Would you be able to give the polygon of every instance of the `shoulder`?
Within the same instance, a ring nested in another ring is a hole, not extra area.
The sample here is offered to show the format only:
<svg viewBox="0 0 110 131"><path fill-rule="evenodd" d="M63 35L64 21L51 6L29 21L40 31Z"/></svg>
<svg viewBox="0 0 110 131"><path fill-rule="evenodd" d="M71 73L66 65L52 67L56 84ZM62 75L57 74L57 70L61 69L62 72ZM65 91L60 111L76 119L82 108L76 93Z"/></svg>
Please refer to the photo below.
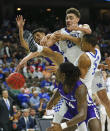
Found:
<svg viewBox="0 0 110 131"><path fill-rule="evenodd" d="M91 61L89 57L86 53L83 53L79 58L78 63L82 63L80 64L84 65L82 64L86 65L90 65L91 63Z"/></svg>
<svg viewBox="0 0 110 131"><path fill-rule="evenodd" d="M20 117L19 122L24 121L24 117L22 117L24 116Z"/></svg>
<svg viewBox="0 0 110 131"><path fill-rule="evenodd" d="M84 53L79 57L83 59L90 60L89 56L85 53Z"/></svg>
<svg viewBox="0 0 110 131"><path fill-rule="evenodd" d="M85 84L82 83L76 90L75 96L78 97L85 97L83 96L87 95L87 86L86 88Z"/></svg>

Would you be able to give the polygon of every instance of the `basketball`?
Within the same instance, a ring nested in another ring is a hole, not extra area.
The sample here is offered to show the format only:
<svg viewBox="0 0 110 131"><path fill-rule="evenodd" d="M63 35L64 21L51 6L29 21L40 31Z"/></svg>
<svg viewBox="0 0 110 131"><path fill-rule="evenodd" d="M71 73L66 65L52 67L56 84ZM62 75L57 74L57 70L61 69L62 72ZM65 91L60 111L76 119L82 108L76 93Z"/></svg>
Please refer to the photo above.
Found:
<svg viewBox="0 0 110 131"><path fill-rule="evenodd" d="M25 79L23 75L19 73L15 72L16 73L11 73L6 79L6 81L9 86L10 87L14 89L19 89L23 87L25 82Z"/></svg>

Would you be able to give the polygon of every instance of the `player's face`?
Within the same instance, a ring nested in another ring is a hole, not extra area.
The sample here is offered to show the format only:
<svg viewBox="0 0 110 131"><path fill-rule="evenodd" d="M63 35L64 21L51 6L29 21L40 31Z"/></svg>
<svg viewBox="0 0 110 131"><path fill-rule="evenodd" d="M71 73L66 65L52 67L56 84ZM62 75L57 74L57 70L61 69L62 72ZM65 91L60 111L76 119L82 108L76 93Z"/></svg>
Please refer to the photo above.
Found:
<svg viewBox="0 0 110 131"><path fill-rule="evenodd" d="M41 39L45 36L45 33L41 32L37 32L35 33L34 34L34 38L37 43L40 43Z"/></svg>
<svg viewBox="0 0 110 131"><path fill-rule="evenodd" d="M71 30L71 26L78 24L79 20L79 19L75 14L71 13L69 14L67 14L66 17L66 25L68 30Z"/></svg>

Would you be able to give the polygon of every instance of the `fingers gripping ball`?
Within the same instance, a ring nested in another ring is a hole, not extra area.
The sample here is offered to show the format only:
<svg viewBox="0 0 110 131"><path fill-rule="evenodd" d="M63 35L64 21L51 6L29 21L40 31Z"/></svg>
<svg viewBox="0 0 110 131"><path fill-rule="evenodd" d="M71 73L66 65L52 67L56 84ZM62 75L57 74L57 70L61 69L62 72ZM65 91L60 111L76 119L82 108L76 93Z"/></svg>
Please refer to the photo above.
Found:
<svg viewBox="0 0 110 131"><path fill-rule="evenodd" d="M8 77L7 79L6 77L6 81L9 86L14 89L19 89L23 87L25 82L25 79L23 75L19 73L11 73Z"/></svg>

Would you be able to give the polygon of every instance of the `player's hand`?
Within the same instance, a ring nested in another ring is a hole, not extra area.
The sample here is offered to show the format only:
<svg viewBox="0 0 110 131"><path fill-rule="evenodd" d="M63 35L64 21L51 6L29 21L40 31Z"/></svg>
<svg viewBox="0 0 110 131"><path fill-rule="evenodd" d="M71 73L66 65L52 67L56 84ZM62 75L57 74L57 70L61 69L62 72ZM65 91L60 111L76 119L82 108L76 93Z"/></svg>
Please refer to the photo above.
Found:
<svg viewBox="0 0 110 131"><path fill-rule="evenodd" d="M44 46L48 46L47 43L47 36L44 36L40 42L40 45Z"/></svg>
<svg viewBox="0 0 110 131"><path fill-rule="evenodd" d="M17 66L15 72L19 72L21 68L22 68L28 63L25 61L21 61Z"/></svg>
<svg viewBox="0 0 110 131"><path fill-rule="evenodd" d="M16 18L16 20L18 28L23 28L25 23L25 18L24 20L22 15L18 15Z"/></svg>
<svg viewBox="0 0 110 131"><path fill-rule="evenodd" d="M105 70L106 68L104 64L99 64L98 66L98 70L99 69Z"/></svg>
<svg viewBox="0 0 110 131"><path fill-rule="evenodd" d="M62 32L57 31L59 32L55 32L53 35L54 37L53 38L57 41L63 40L62 39L62 35L64 35L60 33Z"/></svg>
<svg viewBox="0 0 110 131"><path fill-rule="evenodd" d="M53 123L53 126L46 129L48 130L45 131L63 131L60 125L61 124Z"/></svg>

